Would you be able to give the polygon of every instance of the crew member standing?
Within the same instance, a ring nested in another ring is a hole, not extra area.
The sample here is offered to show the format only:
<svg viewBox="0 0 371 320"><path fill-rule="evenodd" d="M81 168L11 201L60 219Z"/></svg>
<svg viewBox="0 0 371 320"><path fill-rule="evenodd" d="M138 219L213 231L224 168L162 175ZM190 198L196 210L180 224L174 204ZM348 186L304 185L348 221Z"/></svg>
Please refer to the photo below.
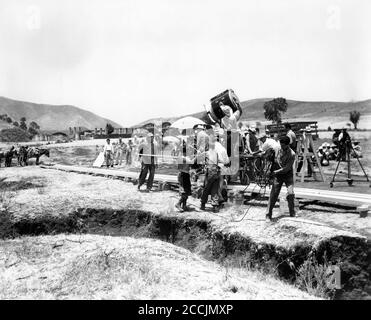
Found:
<svg viewBox="0 0 371 320"><path fill-rule="evenodd" d="M106 162L107 169L109 166L113 167L113 163L114 147L110 142L110 139L107 139L103 150Z"/></svg>
<svg viewBox="0 0 371 320"><path fill-rule="evenodd" d="M149 175L147 181L147 185L146 192L150 192L152 188L155 173L155 169L157 165L157 158L156 156L157 146L152 133L149 133L146 138L146 142L139 147L139 156L141 159L142 164L141 165L141 169L138 186L138 191L145 181L149 170Z"/></svg>
<svg viewBox="0 0 371 320"><path fill-rule="evenodd" d="M281 190L283 183L285 183L287 190L287 198L290 216L293 217L295 216L295 204L294 185L293 170L293 166L295 159L295 153L290 147L290 137L285 136L280 139L280 148L277 153L272 167L274 177L270 195L268 202L268 206L266 215L266 219L270 221L272 218L272 212Z"/></svg>
<svg viewBox="0 0 371 320"><path fill-rule="evenodd" d="M201 198L201 205L200 209L205 211L205 206L209 195L211 195L211 201L213 208L214 213L219 211L219 197L220 175L220 170L223 165L228 164L223 161L223 156L216 147L216 140L215 136L211 135L209 137L209 148L206 154L206 169L205 186Z"/></svg>
<svg viewBox="0 0 371 320"><path fill-rule="evenodd" d="M131 139L129 139L128 144L126 150L126 163L127 165L131 165L132 163L132 156L133 148L133 144Z"/></svg>
<svg viewBox="0 0 371 320"><path fill-rule="evenodd" d="M120 165L120 166L122 165L123 151L123 143L121 138L119 138L119 139L116 150L116 165Z"/></svg>
<svg viewBox="0 0 371 320"><path fill-rule="evenodd" d="M180 151L179 155L178 164L178 178L180 199L175 206L180 212L187 211L187 207L186 205L188 197L191 195L191 189L190 168L192 161L187 155L187 148L186 139L182 136L178 150Z"/></svg>
<svg viewBox="0 0 371 320"><path fill-rule="evenodd" d="M285 123L284 126L285 126L286 134L289 137L290 141L290 147L295 153L296 151L297 144L296 135L292 129L291 125L289 123Z"/></svg>

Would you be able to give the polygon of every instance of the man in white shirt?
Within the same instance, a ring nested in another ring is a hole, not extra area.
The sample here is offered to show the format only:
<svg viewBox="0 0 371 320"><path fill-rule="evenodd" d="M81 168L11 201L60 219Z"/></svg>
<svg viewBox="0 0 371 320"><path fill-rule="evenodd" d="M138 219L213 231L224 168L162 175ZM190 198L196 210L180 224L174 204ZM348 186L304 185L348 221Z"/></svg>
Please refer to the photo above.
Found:
<svg viewBox="0 0 371 320"><path fill-rule="evenodd" d="M224 149L216 140L215 136L211 135L209 137L209 149L206 154L206 177L205 186L201 198L201 210L205 210L205 206L209 195L211 195L212 204L214 212L218 212L219 208L219 197L220 193L219 189L220 183L220 170L224 165L228 164L229 160L225 153L222 149Z"/></svg>
<svg viewBox="0 0 371 320"><path fill-rule="evenodd" d="M153 134L149 133L146 138L145 142L139 146L139 157L141 160L141 171L139 176L138 187L138 191L145 182L148 172L149 172L147 183L147 187L145 191L150 192L152 188L155 174L155 170L158 164L157 157L158 153L158 145L154 138Z"/></svg>
<svg viewBox="0 0 371 320"><path fill-rule="evenodd" d="M237 121L238 121L241 115L241 112L238 108L234 113L231 107L227 105L224 105L223 102L220 102L219 105L221 109L224 113L225 115L221 120L222 123L225 130L233 131L237 131L238 129L238 125Z"/></svg>
<svg viewBox="0 0 371 320"><path fill-rule="evenodd" d="M109 166L113 167L113 157L115 150L114 151L114 146L110 143L110 139L107 139L103 150L106 161L106 165L108 169Z"/></svg>
<svg viewBox="0 0 371 320"><path fill-rule="evenodd" d="M275 140L272 138L267 137L267 136L264 132L259 138L260 141L261 139L262 145L260 149L260 152L263 152L263 154L267 153L269 149L270 150L271 149L277 154L280 148L280 143Z"/></svg>

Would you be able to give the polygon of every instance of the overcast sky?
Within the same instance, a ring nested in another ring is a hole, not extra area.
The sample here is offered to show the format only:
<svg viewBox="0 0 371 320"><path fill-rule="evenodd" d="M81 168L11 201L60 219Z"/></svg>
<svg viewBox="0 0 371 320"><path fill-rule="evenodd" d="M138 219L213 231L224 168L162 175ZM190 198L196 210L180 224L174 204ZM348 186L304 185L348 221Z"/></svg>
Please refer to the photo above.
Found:
<svg viewBox="0 0 371 320"><path fill-rule="evenodd" d="M258 0L254 1L184 0L118 0L26 1L0 0L0 96L39 103L75 105L111 119L125 126L132 125L152 117L177 115L201 111L210 98L228 88L232 88L241 100L279 96L300 100L331 100L340 101L371 99L371 0L318 0L298 1Z"/></svg>

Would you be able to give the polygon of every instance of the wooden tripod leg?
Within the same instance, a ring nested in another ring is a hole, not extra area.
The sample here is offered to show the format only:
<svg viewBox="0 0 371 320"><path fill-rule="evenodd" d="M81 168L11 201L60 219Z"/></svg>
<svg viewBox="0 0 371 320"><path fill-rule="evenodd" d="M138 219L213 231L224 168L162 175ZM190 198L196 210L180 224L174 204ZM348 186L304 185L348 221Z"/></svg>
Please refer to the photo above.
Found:
<svg viewBox="0 0 371 320"><path fill-rule="evenodd" d="M306 134L303 140L304 147L303 160L303 164L301 174L301 182L304 182L305 172L307 170L308 162L307 158L308 154L307 141L307 136Z"/></svg>
<svg viewBox="0 0 371 320"><path fill-rule="evenodd" d="M310 145L313 151L320 174L323 182L326 182L326 179L324 174L322 168L320 161L318 157L317 152L315 152L314 144L313 139L311 135L309 135L309 139ZM313 171L314 173L314 170Z"/></svg>

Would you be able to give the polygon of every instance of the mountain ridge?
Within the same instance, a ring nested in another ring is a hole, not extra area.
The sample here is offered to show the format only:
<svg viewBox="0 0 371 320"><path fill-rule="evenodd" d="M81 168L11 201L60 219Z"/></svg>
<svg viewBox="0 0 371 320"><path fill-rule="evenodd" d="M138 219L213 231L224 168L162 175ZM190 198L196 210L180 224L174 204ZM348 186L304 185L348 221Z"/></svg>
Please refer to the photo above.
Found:
<svg viewBox="0 0 371 320"><path fill-rule="evenodd" d="M282 115L282 121L318 121L318 127L321 129L326 129L329 127L337 127L342 126L349 122L349 112L355 110L359 111L361 114L359 128L371 129L371 99L351 102L331 101L304 101L287 99L288 107L287 112ZM240 102L243 112L240 120L244 122L259 122L264 123L268 122L264 116L264 102L272 100L274 98L257 98ZM190 114L186 114L176 117L162 117L149 119L140 123L136 126L140 126L153 121L159 120L164 122L169 121L171 122L186 116L192 116L198 118L205 112L202 111Z"/></svg>
<svg viewBox="0 0 371 320"><path fill-rule="evenodd" d="M21 117L25 117L28 123L35 120L40 126L41 130L50 130L63 131L68 130L69 127L85 127L90 129L99 128L105 128L106 124L109 123L116 127L120 127L122 126L113 121L100 116L90 111L71 105L61 105L41 104L11 99L6 97L0 96L0 114L7 114L14 121L19 121Z"/></svg>

